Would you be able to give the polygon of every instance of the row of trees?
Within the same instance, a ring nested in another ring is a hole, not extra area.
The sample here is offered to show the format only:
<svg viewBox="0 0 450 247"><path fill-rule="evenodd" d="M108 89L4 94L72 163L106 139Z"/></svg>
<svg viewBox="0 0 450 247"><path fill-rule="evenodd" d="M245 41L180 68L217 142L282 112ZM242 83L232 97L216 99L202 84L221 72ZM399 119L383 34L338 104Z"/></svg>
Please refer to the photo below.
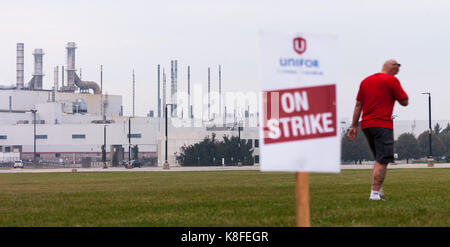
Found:
<svg viewBox="0 0 450 247"><path fill-rule="evenodd" d="M240 162L245 165L253 165L254 161L252 145L245 140L240 140L235 136L230 137L223 135L223 141L216 140L216 135L214 132L211 137L208 136L198 143L191 145L181 147L181 152L174 155L181 166L209 166L222 165L223 158L225 165L234 165ZM429 132L425 131L416 138L413 133L403 133L395 141L394 148L394 152L398 154L398 159L406 160L408 164L411 159L416 159L428 156L429 150ZM361 163L364 160L373 160L374 158L362 131L358 128L358 133L355 141L350 141L345 133L342 138L341 145L341 155L342 161L347 162ZM450 162L450 122L444 129L437 123L432 132L432 154L437 162L443 158Z"/></svg>
<svg viewBox="0 0 450 247"><path fill-rule="evenodd" d="M395 142L394 147L394 152L398 154L398 159L406 160L408 164L410 159L415 159L425 157L427 157L429 152L429 131L425 131L416 138L413 133L404 133L399 136ZM346 134L342 138L342 159L343 161L359 163L363 160L373 160L373 156L362 132L359 128L358 131L357 137L352 143L348 138ZM436 161L438 161L445 157L446 161L450 161L450 122L444 129L438 124L435 125L432 132L432 154Z"/></svg>
<svg viewBox="0 0 450 247"><path fill-rule="evenodd" d="M226 135L223 136L223 141L216 140L216 134L213 132L211 137L207 136L201 142L191 145L181 147L181 153L176 153L176 158L181 166L209 166L222 165L222 158L224 161L225 165L234 165L241 161L243 165L253 165L254 163L253 152L252 145L245 140L239 140L239 138L235 136L229 137Z"/></svg>

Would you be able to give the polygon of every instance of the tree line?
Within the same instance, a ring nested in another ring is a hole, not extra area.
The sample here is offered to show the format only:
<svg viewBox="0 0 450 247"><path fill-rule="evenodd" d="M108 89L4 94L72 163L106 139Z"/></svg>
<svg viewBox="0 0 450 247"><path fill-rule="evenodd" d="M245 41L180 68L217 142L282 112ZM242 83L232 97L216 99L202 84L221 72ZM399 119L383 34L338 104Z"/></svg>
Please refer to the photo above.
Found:
<svg viewBox="0 0 450 247"><path fill-rule="evenodd" d="M236 165L239 161L244 165L254 165L254 161L252 144L235 136L230 136L224 135L222 140L217 140L215 132L208 136L198 143L182 146L180 152L175 153L176 159L181 166L215 166L222 165L222 159L225 165ZM429 131L424 131L417 137L411 133L404 133L400 135L394 143L394 152L398 155L397 159L404 160L408 163L413 159L417 159L427 157L429 153ZM341 142L341 158L343 162L349 162L360 163L365 160L374 160L368 144L362 131L358 127L358 133L355 141L350 141L347 136L347 133L343 134ZM443 159L450 163L450 123L448 123L445 129L438 124L435 125L432 131L432 155L437 162Z"/></svg>
<svg viewBox="0 0 450 247"><path fill-rule="evenodd" d="M429 131L424 131L416 138L414 134L410 133L404 133L400 135L394 143L394 153L398 154L398 159L407 161L407 164L412 159L427 157L429 153ZM368 144L361 130L358 127L358 133L356 138L353 142L349 140L346 133L342 137L341 144L342 142L341 155L342 161L347 162L361 163L364 160L373 160L373 156L371 152ZM433 128L431 137L432 143L432 155L437 162L444 159L448 162L450 161L450 124L449 122L444 130L438 123Z"/></svg>
<svg viewBox="0 0 450 247"><path fill-rule="evenodd" d="M181 153L175 153L176 159L181 166L215 166L222 165L222 160L225 166L236 165L240 162L244 165L253 165L254 161L252 144L245 140L235 136L230 136L224 135L222 141L218 140L215 133L210 136L205 137L202 141L189 146L185 145L181 147Z"/></svg>

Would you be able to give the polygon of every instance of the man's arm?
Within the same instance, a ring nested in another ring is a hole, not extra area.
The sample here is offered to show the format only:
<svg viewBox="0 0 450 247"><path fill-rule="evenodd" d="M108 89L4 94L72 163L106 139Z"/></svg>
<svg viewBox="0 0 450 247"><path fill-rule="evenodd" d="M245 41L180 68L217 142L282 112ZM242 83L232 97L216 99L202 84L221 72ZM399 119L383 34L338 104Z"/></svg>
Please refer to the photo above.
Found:
<svg viewBox="0 0 450 247"><path fill-rule="evenodd" d="M357 134L357 132L358 124L362 109L360 101L356 101L356 104L354 110L352 122L351 128L348 134L349 139L352 141L356 138Z"/></svg>
<svg viewBox="0 0 450 247"><path fill-rule="evenodd" d="M408 97L404 98L404 99L399 101L399 103L403 106L407 106L409 102L409 98Z"/></svg>

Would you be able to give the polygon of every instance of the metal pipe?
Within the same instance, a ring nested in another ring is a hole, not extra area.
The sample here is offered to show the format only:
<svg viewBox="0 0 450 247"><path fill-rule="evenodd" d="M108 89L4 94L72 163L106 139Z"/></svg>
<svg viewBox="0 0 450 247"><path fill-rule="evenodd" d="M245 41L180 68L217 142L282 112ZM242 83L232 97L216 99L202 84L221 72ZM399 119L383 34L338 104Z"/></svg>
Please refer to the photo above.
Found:
<svg viewBox="0 0 450 247"><path fill-rule="evenodd" d="M211 109L210 111L211 107L211 88L210 73L211 71L209 67L208 68L208 122L211 118Z"/></svg>
<svg viewBox="0 0 450 247"><path fill-rule="evenodd" d="M62 87L64 87L64 66L62 66L62 72L61 70L62 78Z"/></svg>
<svg viewBox="0 0 450 247"><path fill-rule="evenodd" d="M172 108L171 109L171 116L173 117L178 115L176 115L177 103L177 60L171 60L171 104L173 104Z"/></svg>
<svg viewBox="0 0 450 247"><path fill-rule="evenodd" d="M33 153L33 164L36 165L36 114L37 110L33 109L29 110L33 113L34 134L33 149L34 150Z"/></svg>
<svg viewBox="0 0 450 247"><path fill-rule="evenodd" d="M128 136L129 142L128 159L130 165L131 163L130 164L131 160L131 119L129 116L129 134Z"/></svg>
<svg viewBox="0 0 450 247"><path fill-rule="evenodd" d="M52 93L52 102L55 102L56 93L58 89L58 84L59 68L57 65L54 69L54 85Z"/></svg>
<svg viewBox="0 0 450 247"><path fill-rule="evenodd" d="M162 100L163 102L162 101L164 108L166 104L166 76L164 68L163 69L163 98ZM163 116L166 117L167 112L164 112L165 115Z"/></svg>
<svg viewBox="0 0 450 247"><path fill-rule="evenodd" d="M167 103L165 106L165 161L167 164L168 158L168 116Z"/></svg>
<svg viewBox="0 0 450 247"><path fill-rule="evenodd" d="M188 66L188 118L192 118L191 106L191 102L190 87L190 66Z"/></svg>
<svg viewBox="0 0 450 247"><path fill-rule="evenodd" d="M81 89L79 90L84 90L93 89L95 95L96 94L100 94L101 92L101 90L98 84L92 81L82 81L75 72L74 74L75 80L75 85L79 87ZM75 88L74 86L73 88Z"/></svg>
<svg viewBox="0 0 450 247"><path fill-rule="evenodd" d="M157 98L158 114L158 118L161 118L161 105L160 88L160 66L158 63L157 68L157 94L158 94Z"/></svg>
<svg viewBox="0 0 450 247"><path fill-rule="evenodd" d="M175 63L174 72L174 100L173 104L172 108L173 113L174 111L175 117L178 117L177 112L177 81L177 60L175 60L174 63Z"/></svg>

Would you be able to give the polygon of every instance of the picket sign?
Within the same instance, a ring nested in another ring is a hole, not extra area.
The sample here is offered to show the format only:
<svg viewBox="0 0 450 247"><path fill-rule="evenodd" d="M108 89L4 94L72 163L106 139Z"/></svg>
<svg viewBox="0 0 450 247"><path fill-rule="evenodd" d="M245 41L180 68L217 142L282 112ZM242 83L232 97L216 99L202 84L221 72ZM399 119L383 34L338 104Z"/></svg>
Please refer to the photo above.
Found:
<svg viewBox="0 0 450 247"><path fill-rule="evenodd" d="M263 31L260 35L261 47L261 64L260 83L261 87L260 122L260 155L261 171L285 171L296 172L297 222L297 226L310 226L308 172L315 172L340 173L340 138L338 115L337 75L338 71L337 40L336 36L298 33L287 33Z"/></svg>

